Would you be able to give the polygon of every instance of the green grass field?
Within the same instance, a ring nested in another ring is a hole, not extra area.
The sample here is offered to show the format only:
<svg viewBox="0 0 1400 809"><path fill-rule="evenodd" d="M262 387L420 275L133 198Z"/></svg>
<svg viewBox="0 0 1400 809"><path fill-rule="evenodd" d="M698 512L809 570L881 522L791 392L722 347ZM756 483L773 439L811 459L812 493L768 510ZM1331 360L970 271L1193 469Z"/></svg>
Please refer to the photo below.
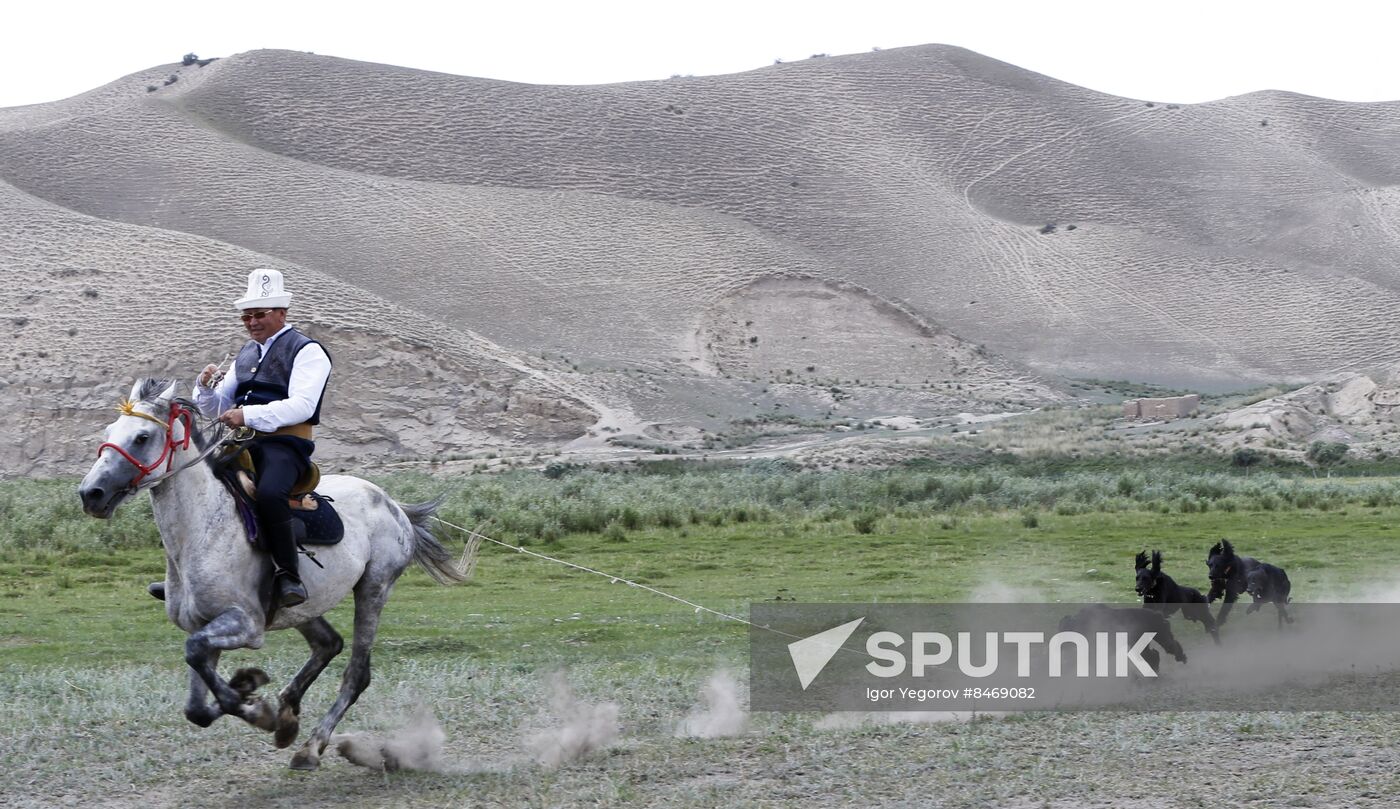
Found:
<svg viewBox="0 0 1400 809"><path fill-rule="evenodd" d="M472 582L445 589L414 569L398 585L382 621L372 683L341 729L381 731L399 726L420 702L433 708L447 734L446 754L459 773L379 773L354 767L330 753L318 773L291 773L266 736L226 718L204 731L184 721L183 637L143 589L164 570L145 503L129 503L111 524L86 519L60 500L72 481L0 484L0 795L13 805L330 806L857 804L989 806L1385 805L1400 787L1393 769L1394 714L1033 714L963 723L845 722L806 715L761 715L736 739L683 739L674 730L699 701L700 686L718 669L747 674L747 628L632 587L487 544ZM1160 548L1177 580L1205 589L1205 549L1219 538L1290 570L1296 601L1371 599L1395 586L1396 481L1188 475L1122 470L1027 476L971 471L959 475L752 472L712 470L701 473L437 479L414 475L382 481L404 501L445 493L445 518L469 526L494 517L487 533L735 615L762 601L1132 601L1133 553ZM622 733L610 750L555 770L534 765L522 753L525 734L550 723L545 675L563 669L583 700L617 703ZM263 650L225 654L222 669L259 664L279 687L305 659L299 635L279 632ZM303 719L314 722L333 697L339 661L308 694ZM344 633L351 624L348 603L328 616ZM584 520L597 530L567 531ZM1147 766L1172 776L1145 777Z"/></svg>

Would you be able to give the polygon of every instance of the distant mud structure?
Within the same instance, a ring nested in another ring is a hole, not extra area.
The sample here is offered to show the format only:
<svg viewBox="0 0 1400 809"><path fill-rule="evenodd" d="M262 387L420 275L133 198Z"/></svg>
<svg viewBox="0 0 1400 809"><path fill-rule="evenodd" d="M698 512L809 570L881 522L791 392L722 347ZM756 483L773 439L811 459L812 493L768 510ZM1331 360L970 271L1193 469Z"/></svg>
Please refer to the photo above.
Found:
<svg viewBox="0 0 1400 809"><path fill-rule="evenodd" d="M704 365L715 372L768 381L793 382L833 381L887 383L897 380L958 380L1017 376L1016 370L979 350L976 346L931 325L903 307L855 285L799 276L765 277L732 291L712 308L697 337Z"/></svg>
<svg viewBox="0 0 1400 809"><path fill-rule="evenodd" d="M1197 393L1184 396L1165 398L1142 398L1123 402L1123 416L1128 419L1153 421L1170 420L1187 417L1198 412L1200 405L1200 397Z"/></svg>

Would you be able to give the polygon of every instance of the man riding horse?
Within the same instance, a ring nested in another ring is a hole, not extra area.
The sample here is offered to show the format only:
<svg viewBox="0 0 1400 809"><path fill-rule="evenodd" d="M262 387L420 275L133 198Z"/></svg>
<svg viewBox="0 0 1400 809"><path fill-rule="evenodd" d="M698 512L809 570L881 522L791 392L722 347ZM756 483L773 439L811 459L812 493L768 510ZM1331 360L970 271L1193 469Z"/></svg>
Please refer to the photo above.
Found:
<svg viewBox="0 0 1400 809"><path fill-rule="evenodd" d="M242 350L230 380L216 379L216 369L204 369L200 381L214 383L200 404L178 396L180 384L166 379L139 378L104 431L94 461L76 491L86 514L108 520L124 500L146 490L165 556L166 579L158 589L170 620L188 634L183 648L191 683L184 713L192 723L205 728L226 714L272 734L276 748L288 747L299 737L301 699L327 666L348 644L351 653L334 702L290 762L292 769L315 770L341 719L371 683L371 653L383 609L395 583L410 563L417 563L437 582L448 584L468 578L433 527L438 501L403 505L369 481L340 474L319 479L316 512L333 506L342 530L340 540L319 550L316 566L305 568L304 602L288 605L299 583L289 575L279 576L282 604L271 603L262 585L271 560L248 541L243 513L220 472L207 459L225 443L210 440L211 412L231 424L244 426L264 467L261 489L272 508L286 503L287 483L307 462L312 449L309 425L315 423L330 363L321 347L284 324L287 296L279 273L255 270L247 296L238 301L252 341ZM227 679L217 671L221 655L229 650L262 648L267 632L295 628L308 644L311 656L271 701L256 691L270 679L260 668L243 668ZM289 573L295 570L294 544L274 514L263 517L266 532L280 531L277 565ZM353 593L353 637L344 639L324 616Z"/></svg>
<svg viewBox="0 0 1400 809"><path fill-rule="evenodd" d="M292 295L285 290L282 273L269 269L256 269L249 274L246 295L234 302L250 339L235 358L234 373L220 377L216 365L207 365L199 375L193 398L202 413L234 428L248 427L257 432L247 445L257 471L255 505L259 526L273 560L275 597L282 608L303 604L309 596L298 574L298 550L295 542L289 497L296 483L309 471L314 450L313 426L319 423L323 398L332 363L322 345L285 322ZM152 595L164 599L164 583L151 585Z"/></svg>

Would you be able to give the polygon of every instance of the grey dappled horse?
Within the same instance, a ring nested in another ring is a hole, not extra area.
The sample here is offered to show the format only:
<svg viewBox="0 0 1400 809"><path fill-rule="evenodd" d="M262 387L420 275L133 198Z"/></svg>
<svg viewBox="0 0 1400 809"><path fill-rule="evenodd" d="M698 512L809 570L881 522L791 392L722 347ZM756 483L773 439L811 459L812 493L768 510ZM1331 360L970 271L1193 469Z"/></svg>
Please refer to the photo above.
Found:
<svg viewBox="0 0 1400 809"><path fill-rule="evenodd" d="M272 569L269 558L249 545L232 497L205 461L197 408L176 396L176 382L147 379L137 381L117 420L107 427L98 457L79 487L85 512L106 519L128 495L150 486L153 510L166 555L166 612L172 621L188 633L185 658L192 670L185 715L203 728L225 713L275 734L277 748L288 747L298 735L300 702L307 688L343 647L342 638L322 616L353 591L355 606L352 652L337 698L324 719L289 762L294 769L315 769L338 722L370 682L370 653L381 611L398 576L415 560L439 583L459 582L464 576L427 526L437 504L400 505L373 483L349 476L324 476L316 490L332 498L345 526L344 537L337 545L318 548L316 558L322 566L304 564L301 571L311 597L303 605L277 610L268 625L259 588ZM252 692L269 680L259 669L243 669L227 682L216 671L221 651L243 647L261 648L266 630L296 628L310 644L311 658L280 692L277 710Z"/></svg>

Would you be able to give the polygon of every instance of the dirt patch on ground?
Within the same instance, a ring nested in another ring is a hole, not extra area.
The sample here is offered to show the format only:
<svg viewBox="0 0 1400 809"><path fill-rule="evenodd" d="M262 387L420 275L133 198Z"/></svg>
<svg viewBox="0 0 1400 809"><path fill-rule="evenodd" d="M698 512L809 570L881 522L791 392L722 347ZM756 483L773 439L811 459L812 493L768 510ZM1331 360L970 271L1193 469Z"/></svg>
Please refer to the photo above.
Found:
<svg viewBox="0 0 1400 809"><path fill-rule="evenodd" d="M702 350L702 365L730 375L780 382L876 383L974 381L1017 376L1010 364L995 360L983 350L929 324L910 311L854 285L797 277L771 277L758 280L721 299L711 310L695 341Z"/></svg>

